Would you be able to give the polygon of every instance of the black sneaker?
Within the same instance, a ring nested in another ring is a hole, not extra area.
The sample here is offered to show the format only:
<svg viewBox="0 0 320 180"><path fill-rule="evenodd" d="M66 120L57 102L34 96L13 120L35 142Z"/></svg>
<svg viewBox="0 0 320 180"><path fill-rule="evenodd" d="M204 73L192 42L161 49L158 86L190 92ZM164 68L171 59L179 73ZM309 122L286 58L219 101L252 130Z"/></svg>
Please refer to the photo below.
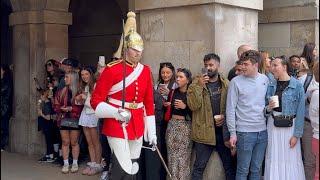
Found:
<svg viewBox="0 0 320 180"><path fill-rule="evenodd" d="M46 162L50 163L54 162L54 159L46 156L43 157L38 160L38 162Z"/></svg>
<svg viewBox="0 0 320 180"><path fill-rule="evenodd" d="M47 156L47 161L45 162L52 163L56 160L54 158L48 157Z"/></svg>

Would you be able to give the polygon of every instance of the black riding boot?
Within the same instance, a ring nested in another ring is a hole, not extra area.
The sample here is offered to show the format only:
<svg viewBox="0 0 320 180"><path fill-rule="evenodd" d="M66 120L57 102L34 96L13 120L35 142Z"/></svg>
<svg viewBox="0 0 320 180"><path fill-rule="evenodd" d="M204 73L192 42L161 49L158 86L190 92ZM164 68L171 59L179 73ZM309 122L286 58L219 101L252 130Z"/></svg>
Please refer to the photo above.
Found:
<svg viewBox="0 0 320 180"><path fill-rule="evenodd" d="M110 180L137 180L136 176L138 175L131 175L127 173L123 170L116 157L113 153L111 159L112 163L110 164L112 164L110 172Z"/></svg>

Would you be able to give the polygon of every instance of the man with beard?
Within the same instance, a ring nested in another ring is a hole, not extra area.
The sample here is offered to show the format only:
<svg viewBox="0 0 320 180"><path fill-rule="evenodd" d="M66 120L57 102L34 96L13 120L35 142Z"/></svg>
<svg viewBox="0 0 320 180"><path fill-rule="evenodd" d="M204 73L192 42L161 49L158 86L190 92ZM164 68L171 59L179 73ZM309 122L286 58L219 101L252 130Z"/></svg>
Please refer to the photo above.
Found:
<svg viewBox="0 0 320 180"><path fill-rule="evenodd" d="M124 41L123 45L125 46L121 59L109 63L100 76L91 97L91 105L95 110L95 114L100 118L104 118L102 133L106 136L112 152L112 156L111 160L112 166L110 176L110 180L125 180L136 179L139 168L138 162L141 151L143 138L151 145L156 145L157 143L154 109L153 89L151 71L149 67L140 63L144 47L142 38L136 31L136 26L135 13L129 12L127 15L128 19L124 28ZM125 91L122 90L124 86Z"/></svg>
<svg viewBox="0 0 320 180"><path fill-rule="evenodd" d="M226 98L227 94L228 80L223 77L219 72L220 62L220 57L214 53L205 55L203 62L206 70L202 75L196 78L190 86L187 93L187 99L188 105L192 111L192 139L195 143L196 157L193 168L192 176L192 180L199 180L203 179L203 173L213 151L217 151L222 161L226 177L227 180L231 180L235 179L235 165L232 161L231 153L230 149L225 146L224 143L222 128L225 120Z"/></svg>
<svg viewBox="0 0 320 180"><path fill-rule="evenodd" d="M291 55L293 56L290 56L289 61L289 75L294 77L297 78L301 64L301 60L299 56L295 55Z"/></svg>

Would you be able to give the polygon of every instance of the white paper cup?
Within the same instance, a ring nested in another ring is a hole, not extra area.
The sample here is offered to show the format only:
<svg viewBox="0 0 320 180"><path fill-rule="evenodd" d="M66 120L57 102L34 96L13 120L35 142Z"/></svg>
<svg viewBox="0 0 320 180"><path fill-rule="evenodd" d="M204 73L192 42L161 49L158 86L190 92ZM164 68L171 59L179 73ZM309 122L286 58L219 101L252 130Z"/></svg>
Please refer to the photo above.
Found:
<svg viewBox="0 0 320 180"><path fill-rule="evenodd" d="M279 99L278 95L274 95L276 96L271 96L270 99L271 100L274 102L275 102L275 108L279 107Z"/></svg>
<svg viewBox="0 0 320 180"><path fill-rule="evenodd" d="M215 115L214 118L216 120L221 120L222 118L222 116L220 115Z"/></svg>

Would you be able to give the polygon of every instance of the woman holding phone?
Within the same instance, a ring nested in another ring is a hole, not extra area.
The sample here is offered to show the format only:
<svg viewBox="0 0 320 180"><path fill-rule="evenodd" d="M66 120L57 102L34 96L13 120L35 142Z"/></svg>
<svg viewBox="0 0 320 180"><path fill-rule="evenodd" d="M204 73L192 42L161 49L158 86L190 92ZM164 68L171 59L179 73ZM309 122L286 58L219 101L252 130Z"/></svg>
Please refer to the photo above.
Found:
<svg viewBox="0 0 320 180"><path fill-rule="evenodd" d="M166 138L168 155L168 168L172 175L172 180L189 180L191 177L190 163L191 157L192 148L191 131L191 111L187 104L187 91L188 87L191 83L192 79L192 74L188 69L182 68L184 69L178 69L176 79L177 84L178 88L174 90L171 103L169 102L172 109L171 118L169 122L166 134Z"/></svg>
<svg viewBox="0 0 320 180"><path fill-rule="evenodd" d="M161 94L165 101L167 101L170 90L177 88L177 84L175 82L175 69L171 62L164 62L162 63L160 63L159 75L157 85L156 83L155 89Z"/></svg>

